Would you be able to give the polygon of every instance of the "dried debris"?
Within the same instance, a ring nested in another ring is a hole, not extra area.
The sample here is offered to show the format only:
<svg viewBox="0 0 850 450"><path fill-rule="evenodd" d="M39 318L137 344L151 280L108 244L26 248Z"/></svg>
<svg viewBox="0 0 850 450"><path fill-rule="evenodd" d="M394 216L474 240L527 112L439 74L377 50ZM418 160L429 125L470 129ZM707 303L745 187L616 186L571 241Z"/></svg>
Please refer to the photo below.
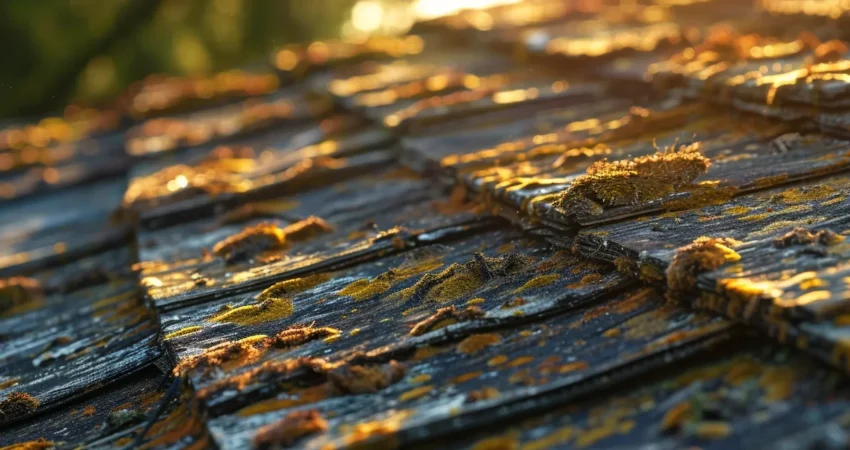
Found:
<svg viewBox="0 0 850 450"><path fill-rule="evenodd" d="M148 417L143 411L123 409L111 413L107 419L107 425L109 430L117 431L143 422Z"/></svg>
<svg viewBox="0 0 850 450"><path fill-rule="evenodd" d="M39 407L40 403L36 398L29 394L22 392L13 392L0 402L0 423L9 421L32 414Z"/></svg>
<svg viewBox="0 0 850 450"><path fill-rule="evenodd" d="M382 365L373 364L369 365L345 364L327 371L328 380L337 391L346 394L358 394L373 393L385 388L403 378L406 372L406 366L392 359L388 364Z"/></svg>
<svg viewBox="0 0 850 450"><path fill-rule="evenodd" d="M329 327L315 327L312 325L305 325L297 324L289 327L272 337L266 338L262 344L266 347L272 347L283 348L299 346L313 340L339 335L341 331L337 329Z"/></svg>
<svg viewBox="0 0 850 450"><path fill-rule="evenodd" d="M194 370L202 370L202 373L206 373L214 368L218 368L227 363L242 363L256 359L260 355L261 351L257 346L257 342L265 338L264 335L259 339L253 337L231 342L225 342L209 348L200 354L190 357L184 359L174 368L173 373L178 376L182 376Z"/></svg>
<svg viewBox="0 0 850 450"><path fill-rule="evenodd" d="M43 300L44 292L38 280L20 276L3 279L0 279L0 316L12 313L17 310L24 309L28 309L28 306L34 306L38 304Z"/></svg>
<svg viewBox="0 0 850 450"><path fill-rule="evenodd" d="M773 240L773 246L777 248L784 248L792 246L800 246L815 245L830 246L844 241L844 237L833 232L827 229L813 232L801 227L798 227L793 230Z"/></svg>
<svg viewBox="0 0 850 450"><path fill-rule="evenodd" d="M740 260L740 255L731 248L741 243L730 238L719 238L699 237L692 244L679 248L676 252L671 263L666 271L666 275L668 287L667 298L673 301L684 301L688 293L693 293L696 289L696 277L701 273L715 269L725 263Z"/></svg>
<svg viewBox="0 0 850 450"><path fill-rule="evenodd" d="M610 162L606 159L596 162L588 168L586 174L576 179L570 187L555 201L555 205L567 211L574 213L598 215L604 206L616 206L635 205L662 198L683 188L691 186L695 179L706 173L710 165L710 160L700 153L700 143L670 147L651 155Z"/></svg>
<svg viewBox="0 0 850 450"><path fill-rule="evenodd" d="M449 306L437 310L434 314L414 325L409 334L412 336L419 336L431 331L437 330L459 322L474 320L484 316L484 311L477 307L473 306L469 306L463 310L458 311L454 306Z"/></svg>
<svg viewBox="0 0 850 450"><path fill-rule="evenodd" d="M0 450L45 450L55 448L56 444L43 438L39 438L38 440L23 442L14 444L0 448Z"/></svg>
<svg viewBox="0 0 850 450"><path fill-rule="evenodd" d="M322 415L316 410L308 410L304 411L295 411L288 414L282 419L276 422L261 428L256 432L253 441L253 445L255 449L260 449L286 447L292 446L300 439L306 436L326 431L328 428L328 424Z"/></svg>

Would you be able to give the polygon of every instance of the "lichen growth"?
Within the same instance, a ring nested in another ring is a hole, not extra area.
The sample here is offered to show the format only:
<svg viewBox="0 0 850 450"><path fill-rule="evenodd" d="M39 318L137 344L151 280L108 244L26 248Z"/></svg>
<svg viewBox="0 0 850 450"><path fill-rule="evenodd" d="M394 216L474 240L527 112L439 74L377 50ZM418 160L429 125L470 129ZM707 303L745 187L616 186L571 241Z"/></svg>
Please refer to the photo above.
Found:
<svg viewBox="0 0 850 450"><path fill-rule="evenodd" d="M0 316L11 315L31 310L37 307L43 302L44 294L39 282L35 279L19 276L4 279L0 279Z"/></svg>
<svg viewBox="0 0 850 450"><path fill-rule="evenodd" d="M836 192L834 188L824 184L819 185L812 185L803 187L791 188L783 191L770 198L770 201L775 203L780 202L790 204L806 203L823 199L828 197Z"/></svg>
<svg viewBox="0 0 850 450"><path fill-rule="evenodd" d="M29 394L22 392L13 392L0 402L0 423L5 422L26 416L36 411L40 404L39 400Z"/></svg>
<svg viewBox="0 0 850 450"><path fill-rule="evenodd" d="M424 396L430 393L434 388L433 386L429 385L424 385L412 389L403 393L399 397L399 401L407 401L416 399Z"/></svg>
<svg viewBox="0 0 850 450"><path fill-rule="evenodd" d="M557 274L547 274L545 275L540 275L531 279L518 288L513 291L513 293L520 293L530 289L534 289L549 285L559 280L561 275Z"/></svg>
<svg viewBox="0 0 850 450"><path fill-rule="evenodd" d="M283 348L299 346L313 340L326 338L339 335L341 331L337 329L329 327L316 327L312 325L301 325L299 324L288 327L274 336L264 339L263 347L270 347Z"/></svg>
<svg viewBox="0 0 850 450"><path fill-rule="evenodd" d="M487 347L499 344L501 342L501 338L498 334L492 333L485 333L483 334L474 334L469 336L460 342L457 346L457 350L462 353L469 355L477 353Z"/></svg>
<svg viewBox="0 0 850 450"><path fill-rule="evenodd" d="M475 253L472 261L461 264L455 263L438 274L426 274L412 286L393 294L392 299L413 300L422 300L440 302L448 302L470 294L481 287L490 280L509 276L527 269L530 263L529 259L521 255L515 254L508 254L496 257L487 257L479 253Z"/></svg>
<svg viewBox="0 0 850 450"><path fill-rule="evenodd" d="M20 379L19 377L13 377L11 378L7 378L0 381L0 390L6 389L15 385L19 383Z"/></svg>
<svg viewBox="0 0 850 450"><path fill-rule="evenodd" d="M589 286L599 282L603 279L602 275L598 273L592 273L584 276L576 283L570 284L567 288L573 289L577 289Z"/></svg>
<svg viewBox="0 0 850 450"><path fill-rule="evenodd" d="M434 259L430 259L418 264L405 266L398 268L392 268L372 279L359 279L347 285L337 293L340 295L350 296L359 301L365 300L384 293L390 290L394 284L407 279L412 276L425 271L436 269L443 264L439 261Z"/></svg>
<svg viewBox="0 0 850 450"><path fill-rule="evenodd" d="M256 299L261 302L270 299L277 299L284 298L289 295L305 291L314 287L330 279L330 275L325 273L318 274L282 281L274 284L257 295Z"/></svg>
<svg viewBox="0 0 850 450"><path fill-rule="evenodd" d="M637 157L632 159L610 162L606 159L594 163L587 170L586 174L576 179L570 187L555 201L555 205L567 211L582 214L598 215L604 206L614 206L635 205L662 198L682 188L690 186L695 179L707 172L711 162L700 153L700 143L695 144L669 147L652 155Z"/></svg>
<svg viewBox="0 0 850 450"><path fill-rule="evenodd" d="M305 411L294 411L289 413L282 419L269 425L260 428L256 433L253 439L253 448L258 449L288 447L293 445L299 440L306 436L323 432L328 429L328 424L322 415L316 410L307 410Z"/></svg>
<svg viewBox="0 0 850 450"><path fill-rule="evenodd" d="M240 325L255 325L261 323L278 320L291 316L294 312L294 306L292 300L287 298L270 298L256 304L237 307L208 319L212 322L223 322L232 323Z"/></svg>
<svg viewBox="0 0 850 450"><path fill-rule="evenodd" d="M412 336L419 336L428 332L443 328L456 323L480 318L484 316L484 312L478 307L470 306L463 310L459 311L453 306L438 309L433 315L432 315L414 325L409 334Z"/></svg>
<svg viewBox="0 0 850 450"><path fill-rule="evenodd" d="M717 205L721 205L727 203L740 192L738 188L731 186L719 186L719 183L712 181L710 182L703 182L691 188L687 189L689 196L664 202L663 206L666 211L681 211Z"/></svg>
<svg viewBox="0 0 850 450"><path fill-rule="evenodd" d="M674 302L683 300L696 289L696 278L698 274L715 269L725 263L740 260L740 255L730 247L740 244L740 242L726 238L718 238L700 237L692 243L677 250L670 265L666 271L666 275L668 287L667 298Z"/></svg>
<svg viewBox="0 0 850 450"><path fill-rule="evenodd" d="M168 340L194 333L199 331L203 328L199 326L189 326L191 327L186 327L176 331L166 334L162 339Z"/></svg>

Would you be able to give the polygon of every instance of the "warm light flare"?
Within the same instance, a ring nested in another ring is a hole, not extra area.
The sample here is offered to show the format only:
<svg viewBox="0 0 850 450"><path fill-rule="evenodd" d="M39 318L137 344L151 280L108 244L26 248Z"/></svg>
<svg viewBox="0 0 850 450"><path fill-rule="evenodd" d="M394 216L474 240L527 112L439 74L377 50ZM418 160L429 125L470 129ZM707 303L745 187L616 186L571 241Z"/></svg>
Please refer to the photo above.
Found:
<svg viewBox="0 0 850 450"><path fill-rule="evenodd" d="M521 0L417 0L414 4L413 9L418 20L430 20L455 14L463 10L485 9L497 6L519 3Z"/></svg>

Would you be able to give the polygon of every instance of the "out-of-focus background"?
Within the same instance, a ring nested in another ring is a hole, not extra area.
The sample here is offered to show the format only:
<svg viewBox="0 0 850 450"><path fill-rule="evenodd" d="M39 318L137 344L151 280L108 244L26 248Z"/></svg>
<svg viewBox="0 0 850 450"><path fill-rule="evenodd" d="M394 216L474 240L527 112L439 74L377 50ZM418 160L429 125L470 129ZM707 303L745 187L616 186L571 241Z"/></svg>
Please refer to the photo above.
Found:
<svg viewBox="0 0 850 450"><path fill-rule="evenodd" d="M406 32L416 19L424 19L492 0L39 0L37 1L0 1L0 42L4 43L4 60L0 70L0 118L55 112L69 102L96 105L114 97L133 82L153 73L176 75L203 75L227 68L245 67L266 62L271 50L290 43L339 37L353 38L367 34L393 34ZM508 3L512 0L501 0L496 3Z"/></svg>

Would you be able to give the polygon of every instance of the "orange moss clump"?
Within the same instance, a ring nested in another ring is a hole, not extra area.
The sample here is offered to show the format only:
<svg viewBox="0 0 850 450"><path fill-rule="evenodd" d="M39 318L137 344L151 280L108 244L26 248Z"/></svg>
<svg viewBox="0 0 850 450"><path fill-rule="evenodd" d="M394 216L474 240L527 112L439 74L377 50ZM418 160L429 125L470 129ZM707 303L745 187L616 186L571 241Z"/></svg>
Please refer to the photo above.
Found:
<svg viewBox="0 0 850 450"><path fill-rule="evenodd" d="M569 211L574 209L580 213L600 214L603 206L618 206L640 204L651 200L660 199L684 187L689 186L698 177L707 172L711 162L700 153L700 143L677 147L671 147L652 155L611 162L605 159L596 162L588 168L586 174L576 179L571 186L556 201L556 205Z"/></svg>
<svg viewBox="0 0 850 450"><path fill-rule="evenodd" d="M229 263L240 260L253 257L265 251L287 248L288 243L309 240L319 234L333 231L333 227L321 218L312 216L281 228L271 223L265 222L252 226L247 227L237 234L230 236L215 244L212 252Z"/></svg>
<svg viewBox="0 0 850 450"><path fill-rule="evenodd" d="M273 337L264 339L264 347L273 347L282 348L299 346L313 340L339 335L341 331L337 329L329 327L315 327L312 325L293 325L278 333Z"/></svg>
<svg viewBox="0 0 850 450"><path fill-rule="evenodd" d="M818 231L813 233L801 227L798 227L793 230L777 238L773 242L773 246L777 248L783 248L798 245L807 245L818 244L828 246L842 242L846 238L827 229Z"/></svg>
<svg viewBox="0 0 850 450"><path fill-rule="evenodd" d="M31 414L37 409L40 403L37 399L29 394L22 392L13 392L0 402L0 423L5 422Z"/></svg>
<svg viewBox="0 0 850 450"><path fill-rule="evenodd" d="M380 365L363 365L345 364L327 371L328 380L337 391L346 394L357 394L374 393L402 379L406 372L406 366L391 359L388 364Z"/></svg>
<svg viewBox="0 0 850 450"><path fill-rule="evenodd" d="M0 315L5 315L19 311L28 310L32 307L38 306L43 300L44 293L38 280L25 277L17 276L0 280Z"/></svg>
<svg viewBox="0 0 850 450"><path fill-rule="evenodd" d="M306 436L326 431L329 428L327 422L317 410L309 410L305 411L295 411L290 413L282 419L276 422L259 429L255 435L253 441L253 445L255 449L260 449L292 446L300 439Z"/></svg>
<svg viewBox="0 0 850 450"><path fill-rule="evenodd" d="M278 299L283 297L310 289L330 279L330 275L325 273L292 279L276 283L258 294L256 298L258 301L262 301L273 298Z"/></svg>
<svg viewBox="0 0 850 450"><path fill-rule="evenodd" d="M181 361L174 369L174 374L180 376L187 374L190 371L197 369L203 369L205 373L213 367L220 367L226 363L245 363L254 360L260 355L261 351L254 345L258 339L249 338L238 341L221 343L205 350L202 354L189 357Z"/></svg>
<svg viewBox="0 0 850 450"><path fill-rule="evenodd" d="M283 232L288 242L298 242L312 239L320 234L332 232L335 229L327 222L319 217L312 216L283 227Z"/></svg>
<svg viewBox="0 0 850 450"><path fill-rule="evenodd" d="M179 201L202 195L213 195L238 190L243 178L237 173L230 171L225 167L217 164L205 164L195 167L179 164L162 169L150 175L133 179L126 191L122 203L125 208L132 208L140 206L154 206L171 201Z"/></svg>
<svg viewBox="0 0 850 450"><path fill-rule="evenodd" d="M814 64L820 64L840 61L840 60L844 59L845 55L848 51L848 45L844 42L840 40L831 40L817 46L814 51L813 60Z"/></svg>
<svg viewBox="0 0 850 450"><path fill-rule="evenodd" d="M412 336L419 336L428 332L443 328L455 323L477 319L484 316L484 312L478 307L470 306L463 310L459 311L453 306L438 309L434 314L416 324L411 330L409 334Z"/></svg>
<svg viewBox="0 0 850 450"><path fill-rule="evenodd" d="M54 442L42 438L37 439L39 440L23 442L14 444L0 448L0 450L42 450L51 449L55 447Z"/></svg>
<svg viewBox="0 0 850 450"><path fill-rule="evenodd" d="M237 234L228 237L214 245L213 250L214 254L224 259L229 263L242 259L254 256L264 251L282 248L286 243L286 235L282 229L271 223L264 222L253 226L247 227Z"/></svg>
<svg viewBox="0 0 850 450"><path fill-rule="evenodd" d="M668 287L667 298L674 301L682 300L696 289L696 278L698 274L715 269L725 263L740 260L740 255L730 247L741 243L732 239L724 238L718 238L700 237L691 244L678 249L671 263L666 272Z"/></svg>
<svg viewBox="0 0 850 450"><path fill-rule="evenodd" d="M282 319L288 317L294 313L294 307L292 300L285 298L281 299L273 298L269 298L257 304L244 306L230 309L209 319L211 322L223 322L234 323L240 325L255 325L261 323Z"/></svg>
<svg viewBox="0 0 850 450"><path fill-rule="evenodd" d="M471 403L475 403L473 402L488 400L496 398L500 396L499 390L493 387L486 387L481 389L477 390L470 391L467 395L466 402Z"/></svg>
<svg viewBox="0 0 850 450"><path fill-rule="evenodd" d="M501 342L501 338L498 334L492 333L486 333L484 334L474 334L469 336L459 343L457 347L458 351L465 354L473 354L478 352L489 346L496 345Z"/></svg>

